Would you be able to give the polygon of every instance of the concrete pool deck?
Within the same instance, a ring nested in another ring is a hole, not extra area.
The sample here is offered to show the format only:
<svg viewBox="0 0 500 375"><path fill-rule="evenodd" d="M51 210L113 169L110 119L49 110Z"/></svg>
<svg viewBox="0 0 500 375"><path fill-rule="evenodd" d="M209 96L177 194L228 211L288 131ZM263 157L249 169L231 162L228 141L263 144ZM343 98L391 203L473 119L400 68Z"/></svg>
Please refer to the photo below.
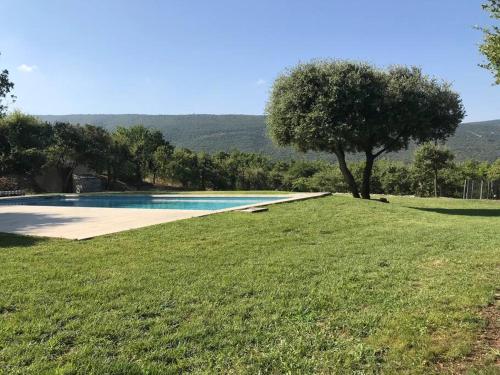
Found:
<svg viewBox="0 0 500 375"><path fill-rule="evenodd" d="M164 209L75 207L51 206L7 205L0 205L0 232L33 236L50 237L81 240L107 234L190 218L231 211L236 211L251 207L256 207L320 197L330 193L297 193L293 194L279 194L284 198L279 200L248 205L219 210L186 210ZM236 197L240 196L269 197L273 195L251 194L205 194L201 195L191 194L182 195L178 194L171 195L166 194L152 196L171 197Z"/></svg>

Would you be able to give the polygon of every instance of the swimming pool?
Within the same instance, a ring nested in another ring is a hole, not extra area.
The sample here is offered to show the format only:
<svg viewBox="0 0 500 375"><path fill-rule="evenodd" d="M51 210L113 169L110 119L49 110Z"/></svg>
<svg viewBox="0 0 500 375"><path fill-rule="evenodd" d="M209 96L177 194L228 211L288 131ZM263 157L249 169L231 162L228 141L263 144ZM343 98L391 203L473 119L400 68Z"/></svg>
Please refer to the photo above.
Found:
<svg viewBox="0 0 500 375"><path fill-rule="evenodd" d="M273 202L289 198L285 196L270 196L266 197L262 196L203 196L181 197L161 195L146 195L119 194L115 195L85 195L81 196L71 195L42 196L0 199L0 205L20 205L43 206L84 207L119 208L164 209L187 210L206 210L213 211L232 208L255 205L269 202Z"/></svg>

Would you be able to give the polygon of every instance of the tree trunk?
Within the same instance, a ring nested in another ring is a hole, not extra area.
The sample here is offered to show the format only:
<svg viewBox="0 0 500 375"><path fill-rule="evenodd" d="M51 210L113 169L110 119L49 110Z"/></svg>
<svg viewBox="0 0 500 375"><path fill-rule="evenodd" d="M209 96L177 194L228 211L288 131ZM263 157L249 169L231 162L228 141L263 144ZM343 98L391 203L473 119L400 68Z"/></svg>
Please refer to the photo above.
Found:
<svg viewBox="0 0 500 375"><path fill-rule="evenodd" d="M205 190L205 175L203 171L199 173L200 188L201 190Z"/></svg>
<svg viewBox="0 0 500 375"><path fill-rule="evenodd" d="M356 198L360 198L358 187L356 182L352 174L348 168L345 158L345 153L341 147L337 147L337 150L333 152L336 154L339 164L340 170L345 180L348 185L353 197Z"/></svg>
<svg viewBox="0 0 500 375"><path fill-rule="evenodd" d="M107 173L106 186L106 190L110 190L109 189L111 185L111 181L112 177L111 167L109 163L107 165Z"/></svg>
<svg viewBox="0 0 500 375"><path fill-rule="evenodd" d="M361 195L363 199L370 199L370 184L373 167L374 162L375 158L372 154L371 152L365 152L366 156L365 165L363 173L363 177L361 191Z"/></svg>
<svg viewBox="0 0 500 375"><path fill-rule="evenodd" d="M438 171L436 167L434 170L434 196L437 197L438 197L437 186L438 188Z"/></svg>
<svg viewBox="0 0 500 375"><path fill-rule="evenodd" d="M136 177L137 183L141 183L141 185L143 181L142 170L141 165L140 164L136 164L135 168L136 168L135 174L136 172Z"/></svg>

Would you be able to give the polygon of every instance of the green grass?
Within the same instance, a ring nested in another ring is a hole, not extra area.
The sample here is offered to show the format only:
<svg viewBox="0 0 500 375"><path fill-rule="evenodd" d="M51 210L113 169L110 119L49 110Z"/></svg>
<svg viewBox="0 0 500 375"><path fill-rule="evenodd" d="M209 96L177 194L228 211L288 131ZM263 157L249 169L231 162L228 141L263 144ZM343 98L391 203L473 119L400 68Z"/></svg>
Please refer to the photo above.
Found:
<svg viewBox="0 0 500 375"><path fill-rule="evenodd" d="M421 373L434 373L437 363L448 364L461 359L472 349L482 325L481 308L493 300L500 268L500 202L488 202L390 197L391 203L355 200L345 196L330 197L273 206L264 214L250 214L233 212L150 227L80 242L0 235L0 374L160 374L187 371L206 373ZM496 372L491 362L476 363L476 371Z"/></svg>

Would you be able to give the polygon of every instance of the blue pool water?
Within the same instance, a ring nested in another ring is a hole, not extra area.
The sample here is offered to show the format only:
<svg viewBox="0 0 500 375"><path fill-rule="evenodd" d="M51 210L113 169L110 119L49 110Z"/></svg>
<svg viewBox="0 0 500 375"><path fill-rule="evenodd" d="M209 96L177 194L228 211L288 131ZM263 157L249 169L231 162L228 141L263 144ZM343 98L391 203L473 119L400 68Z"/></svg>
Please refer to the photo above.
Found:
<svg viewBox="0 0 500 375"><path fill-rule="evenodd" d="M135 208L158 209L199 210L217 210L249 205L280 200L286 198L282 196L257 197L247 196L223 197L210 196L198 197L182 197L142 195L100 195L78 196L62 196L30 197L3 199L0 200L0 205L23 205L46 206L98 207L111 208Z"/></svg>

